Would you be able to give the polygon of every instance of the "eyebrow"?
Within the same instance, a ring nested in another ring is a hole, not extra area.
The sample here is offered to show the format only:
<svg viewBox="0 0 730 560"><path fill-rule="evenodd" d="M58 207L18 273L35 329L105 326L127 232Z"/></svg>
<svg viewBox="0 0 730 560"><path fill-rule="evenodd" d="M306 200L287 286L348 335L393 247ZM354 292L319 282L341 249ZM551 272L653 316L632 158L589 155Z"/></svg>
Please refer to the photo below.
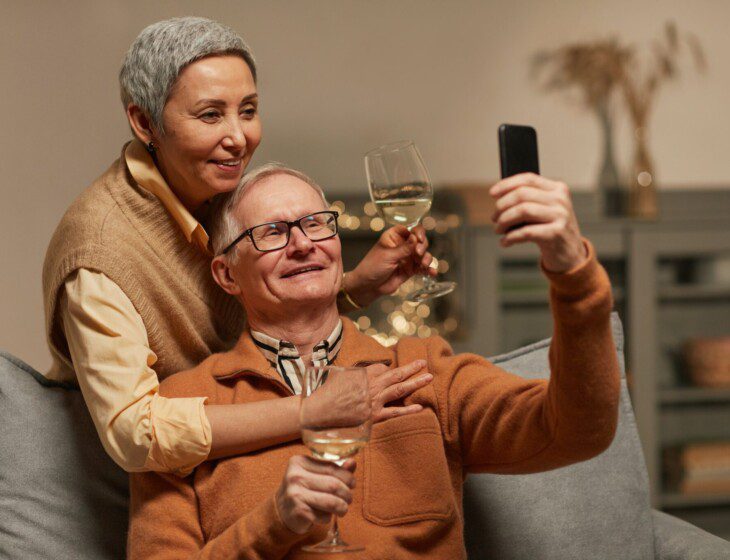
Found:
<svg viewBox="0 0 730 560"><path fill-rule="evenodd" d="M227 105L225 101L221 99L211 98L206 98L198 101L195 105L195 107L203 106L207 105L218 106L218 107ZM248 95L243 98L239 104L240 105L257 100L258 98L258 93L254 93Z"/></svg>

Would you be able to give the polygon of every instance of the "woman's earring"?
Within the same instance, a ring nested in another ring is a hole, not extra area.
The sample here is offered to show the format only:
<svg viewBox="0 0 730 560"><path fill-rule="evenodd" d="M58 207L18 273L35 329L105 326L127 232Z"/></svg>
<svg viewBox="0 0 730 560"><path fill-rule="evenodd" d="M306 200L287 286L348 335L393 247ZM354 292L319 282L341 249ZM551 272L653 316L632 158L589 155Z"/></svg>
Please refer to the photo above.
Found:
<svg viewBox="0 0 730 560"><path fill-rule="evenodd" d="M153 141L151 141L147 144L146 148L149 153L154 156L156 151L156 146Z"/></svg>

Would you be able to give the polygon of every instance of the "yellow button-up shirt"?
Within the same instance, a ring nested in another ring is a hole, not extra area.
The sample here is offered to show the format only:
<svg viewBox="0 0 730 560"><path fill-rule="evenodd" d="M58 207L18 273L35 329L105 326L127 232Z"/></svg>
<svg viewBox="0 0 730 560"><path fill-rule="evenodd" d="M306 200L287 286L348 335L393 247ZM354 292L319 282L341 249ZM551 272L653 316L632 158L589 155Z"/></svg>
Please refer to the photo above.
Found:
<svg viewBox="0 0 730 560"><path fill-rule="evenodd" d="M120 287L104 274L80 268L66 280L59 306L59 310L75 371L75 379L80 387L104 447L111 457L128 472L153 471L187 474L208 457L211 446L211 428L204 409L205 398L164 398L158 394L159 380L152 367L158 358L150 347L146 330L141 317ZM208 252L208 235L200 224L183 205L167 184L141 142L135 140L127 147L124 156L131 175L139 185L157 197L173 218L188 241L195 244L201 251ZM64 380L62 369L57 363L48 376Z"/></svg>

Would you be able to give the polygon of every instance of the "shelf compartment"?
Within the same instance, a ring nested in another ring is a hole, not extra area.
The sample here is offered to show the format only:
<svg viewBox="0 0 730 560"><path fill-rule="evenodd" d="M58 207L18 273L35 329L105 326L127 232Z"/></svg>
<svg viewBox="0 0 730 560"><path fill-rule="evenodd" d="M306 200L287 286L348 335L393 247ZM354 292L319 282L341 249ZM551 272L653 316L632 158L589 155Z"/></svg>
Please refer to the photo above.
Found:
<svg viewBox="0 0 730 560"><path fill-rule="evenodd" d="M694 508L718 506L730 506L730 494L709 494L705 495L699 494L695 495L691 495L669 492L661 493L660 500L660 504L663 509L680 508Z"/></svg>
<svg viewBox="0 0 730 560"><path fill-rule="evenodd" d="M504 306L525 306L548 305L549 301L549 289L546 287L541 289L509 290L503 289L501 293L501 304ZM614 302L622 302L624 298L624 290L619 287L613 289Z"/></svg>
<svg viewBox="0 0 730 560"><path fill-rule="evenodd" d="M676 284L674 285L659 285L657 288L657 295L660 302L677 301L686 301L690 302L694 301L711 300L730 300L730 285L724 284Z"/></svg>
<svg viewBox="0 0 730 560"><path fill-rule="evenodd" d="M665 388L660 390L659 395L660 403L665 406L676 405L687 405L711 403L725 403L730 404L730 388L714 388L692 387L678 387L674 388Z"/></svg>

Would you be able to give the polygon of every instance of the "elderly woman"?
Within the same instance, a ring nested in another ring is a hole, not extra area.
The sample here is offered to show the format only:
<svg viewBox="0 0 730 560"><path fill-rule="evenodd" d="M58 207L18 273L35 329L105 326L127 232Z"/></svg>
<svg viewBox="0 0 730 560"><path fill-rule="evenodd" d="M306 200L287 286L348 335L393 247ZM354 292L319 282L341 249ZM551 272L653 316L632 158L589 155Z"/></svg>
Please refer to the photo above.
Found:
<svg viewBox="0 0 730 560"><path fill-rule="evenodd" d="M211 281L209 238L203 225L210 198L235 188L261 139L255 60L243 40L229 28L203 18L181 18L156 23L144 29L128 51L120 73L121 97L135 139L123 147L121 155L68 209L49 244L43 275L47 335L54 360L50 378L79 383L105 449L127 471L154 470L184 474L206 459L238 453L297 437L296 399L247 405L206 405L204 398L163 398L158 395L159 380L193 366L212 353L228 349L241 334L245 316L237 302ZM403 228L388 230L356 269L345 277L339 296L342 310L365 304L391 291L430 262L423 230L411 235ZM418 364L386 375L377 369L380 405L390 401L396 393L420 386L408 377L418 370ZM376 418L412 412L417 408L379 406Z"/></svg>
<svg viewBox="0 0 730 560"><path fill-rule="evenodd" d="M127 552L132 559L193 558L301 558L299 544L321 541L325 529L321 524L331 514L343 515L343 530L367 545L367 558L465 558L461 505L462 485L466 472L527 473L556 468L593 457L610 445L616 428L619 391L619 368L610 328L612 298L608 276L596 260L591 244L581 237L566 186L535 175L518 175L495 185L498 231L526 221L525 231L509 233L504 244L534 240L541 248L543 270L551 282L550 298L555 328L550 350L551 380L528 380L510 374L474 354L454 355L443 338L405 338L389 349L359 332L352 322L338 315L336 301L342 267L337 225L318 186L301 173L273 165L253 172L222 208L221 227L214 227L214 279L246 309L250 325L232 351L212 356L195 369L166 378L160 391L169 396L206 397L219 404L284 399L293 392L286 380L290 373L264 346L289 347L300 368L311 362L312 350L341 332L341 343L327 361L343 367L375 362L396 365L424 359L434 381L404 400L424 406L421 412L377 424L355 471L353 460L342 468L310 459L300 441L253 454L204 464L186 479L154 472L131 475L131 521Z"/></svg>

